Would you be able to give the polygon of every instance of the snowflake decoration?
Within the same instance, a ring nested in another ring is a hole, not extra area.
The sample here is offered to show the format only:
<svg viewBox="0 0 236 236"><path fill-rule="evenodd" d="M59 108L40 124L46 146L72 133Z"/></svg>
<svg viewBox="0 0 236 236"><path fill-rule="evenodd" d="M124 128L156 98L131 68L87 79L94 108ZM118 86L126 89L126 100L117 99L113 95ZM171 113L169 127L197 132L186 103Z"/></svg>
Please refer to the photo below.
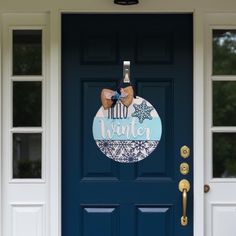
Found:
<svg viewBox="0 0 236 236"><path fill-rule="evenodd" d="M139 152L147 149L146 148L145 145L146 147L145 142L146 141L138 140L130 143L131 147L131 151L133 152L138 151Z"/></svg>
<svg viewBox="0 0 236 236"><path fill-rule="evenodd" d="M115 146L114 148L114 143L107 140L98 140L96 141L97 145L104 154L108 156L112 156L112 153L113 155L115 148L114 150Z"/></svg>
<svg viewBox="0 0 236 236"><path fill-rule="evenodd" d="M129 152L130 150L130 146L129 142L125 141L121 141L123 140L119 141L116 141L117 148L116 151L116 155L121 155L122 152Z"/></svg>
<svg viewBox="0 0 236 236"><path fill-rule="evenodd" d="M139 161L139 156L138 156L133 153L126 153L122 154L123 159L121 159L125 162L129 163Z"/></svg>
<svg viewBox="0 0 236 236"><path fill-rule="evenodd" d="M132 113L132 117L136 117L138 118L140 123L144 123L142 122L146 119L152 120L151 112L154 108L151 106L147 106L146 101L143 100L141 104L140 105L136 104L133 105L135 109L134 113Z"/></svg>

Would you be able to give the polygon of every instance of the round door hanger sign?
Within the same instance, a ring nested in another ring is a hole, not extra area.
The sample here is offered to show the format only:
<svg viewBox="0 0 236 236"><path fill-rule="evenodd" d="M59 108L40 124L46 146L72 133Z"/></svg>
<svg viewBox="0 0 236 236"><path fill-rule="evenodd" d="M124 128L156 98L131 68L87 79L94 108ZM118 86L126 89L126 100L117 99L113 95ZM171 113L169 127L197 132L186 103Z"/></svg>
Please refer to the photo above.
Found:
<svg viewBox="0 0 236 236"><path fill-rule="evenodd" d="M118 162L125 163L131 163L143 160L151 154L157 146L161 138L162 128L161 120L155 108L146 100L140 97L136 96L128 107L124 105L119 101L112 107L106 109L102 106L98 111L93 122L93 136L99 149L108 157Z"/></svg>

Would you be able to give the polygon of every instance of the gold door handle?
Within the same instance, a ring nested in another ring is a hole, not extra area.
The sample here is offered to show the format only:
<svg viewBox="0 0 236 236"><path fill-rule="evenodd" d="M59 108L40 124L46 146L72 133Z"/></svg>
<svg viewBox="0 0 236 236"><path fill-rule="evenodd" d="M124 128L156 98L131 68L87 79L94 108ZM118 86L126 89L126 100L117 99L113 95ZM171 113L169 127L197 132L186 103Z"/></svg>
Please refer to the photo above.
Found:
<svg viewBox="0 0 236 236"><path fill-rule="evenodd" d="M182 192L182 211L181 224L182 226L186 226L188 224L187 209L187 193L190 189L190 184L188 180L184 179L179 182L179 191Z"/></svg>
<svg viewBox="0 0 236 236"><path fill-rule="evenodd" d="M181 225L184 226L188 224L187 209L187 189L184 189L182 193L182 204L183 210L182 208L183 216L181 218Z"/></svg>

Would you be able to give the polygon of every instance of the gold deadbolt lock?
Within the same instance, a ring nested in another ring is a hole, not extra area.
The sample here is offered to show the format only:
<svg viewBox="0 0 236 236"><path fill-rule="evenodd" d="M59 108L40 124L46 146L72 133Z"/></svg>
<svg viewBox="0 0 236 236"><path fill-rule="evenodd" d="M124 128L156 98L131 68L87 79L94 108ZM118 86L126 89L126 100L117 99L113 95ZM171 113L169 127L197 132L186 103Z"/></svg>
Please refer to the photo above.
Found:
<svg viewBox="0 0 236 236"><path fill-rule="evenodd" d="M187 175L189 172L189 167L188 163L184 163L186 162L182 163L181 162L180 169L180 173L183 175Z"/></svg>
<svg viewBox="0 0 236 236"><path fill-rule="evenodd" d="M181 225L183 226L187 226L188 222L187 211L187 193L190 189L190 184L188 180L186 179L182 179L179 183L179 191L182 192L182 210L183 214L181 218Z"/></svg>
<svg viewBox="0 0 236 236"><path fill-rule="evenodd" d="M187 146L185 145L181 147L180 152L181 157L186 158L188 158L190 155L190 148Z"/></svg>

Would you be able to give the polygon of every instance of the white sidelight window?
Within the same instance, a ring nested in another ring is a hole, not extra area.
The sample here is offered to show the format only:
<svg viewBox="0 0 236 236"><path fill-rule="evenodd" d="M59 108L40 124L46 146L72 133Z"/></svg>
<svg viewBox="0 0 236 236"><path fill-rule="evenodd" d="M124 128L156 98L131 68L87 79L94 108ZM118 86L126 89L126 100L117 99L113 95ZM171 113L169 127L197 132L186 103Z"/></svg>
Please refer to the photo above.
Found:
<svg viewBox="0 0 236 236"><path fill-rule="evenodd" d="M47 90L48 77L47 48L48 41L47 22L47 15L43 14L7 14L3 16L3 81L2 85L3 97L3 123L2 130L3 134L2 157L2 189L3 193L2 206L2 235L17 236L41 236L48 235L48 215L49 208L48 203L48 188L49 186L47 168L49 161L48 123L47 120L48 113L47 102L48 97Z"/></svg>
<svg viewBox="0 0 236 236"><path fill-rule="evenodd" d="M236 65L236 16L232 14L209 16L206 31L206 57L206 72L205 76L206 80L206 105L205 109L206 119L206 131L205 175L206 219L205 232L206 236L222 236L220 235L234 236L236 231L235 220L236 222Z"/></svg>
<svg viewBox="0 0 236 236"><path fill-rule="evenodd" d="M212 82L212 158L212 172L213 178L219 179L224 178L236 178L236 82L235 78L228 76L236 76L236 30L232 29L212 29L212 53L213 57L212 64L213 75Z"/></svg>
<svg viewBox="0 0 236 236"><path fill-rule="evenodd" d="M12 62L11 70L12 74L11 79L11 91L12 95L11 110L11 115L12 151L12 155L11 160L12 172L11 176L13 181L22 182L22 181L43 180L45 176L45 168L44 164L45 162L41 156L45 157L44 152L44 120L45 122L44 111L45 105L42 101L44 90L44 82L43 59L44 55L43 50L44 46L42 42L44 35L43 29L19 29L15 28L10 31L11 36Z"/></svg>

